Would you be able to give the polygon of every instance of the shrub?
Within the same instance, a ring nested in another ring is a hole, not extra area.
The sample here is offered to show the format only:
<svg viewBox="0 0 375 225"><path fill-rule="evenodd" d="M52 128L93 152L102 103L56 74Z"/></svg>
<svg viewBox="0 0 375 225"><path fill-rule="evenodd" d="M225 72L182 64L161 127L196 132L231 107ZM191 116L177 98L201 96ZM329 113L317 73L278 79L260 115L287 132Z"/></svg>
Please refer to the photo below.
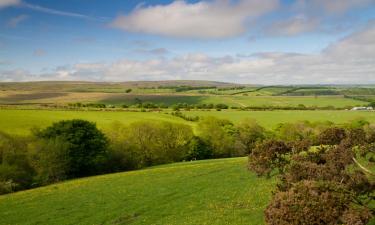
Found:
<svg viewBox="0 0 375 225"><path fill-rule="evenodd" d="M346 133L345 129L337 127L332 127L325 129L319 136L319 140L320 144L329 145L336 145L340 143L346 137Z"/></svg>
<svg viewBox="0 0 375 225"><path fill-rule="evenodd" d="M370 218L369 211L362 207L361 210L356 210L354 214L351 207L351 196L341 187L336 184L332 184L328 182L322 183L314 181L301 181L285 192L280 192L276 194L270 204L265 211L265 217L267 224L274 225L305 224L359 224L367 224Z"/></svg>
<svg viewBox="0 0 375 225"><path fill-rule="evenodd" d="M292 149L283 142L274 140L267 140L262 143L257 144L255 148L249 156L249 161L248 165L249 169L255 172L258 176L264 175L269 176L274 169L278 168L279 172L283 172L285 166L287 165L288 161L286 157L288 153L290 153Z"/></svg>
<svg viewBox="0 0 375 225"><path fill-rule="evenodd" d="M108 143L107 139L102 132L97 129L95 124L91 122L75 119L77 120L67 120L58 122L47 128L36 133L37 137L47 142L58 140L65 143L68 147L67 152L68 163L69 167L66 172L67 177L70 178L86 176L100 173L106 156ZM66 151L63 148L59 150Z"/></svg>

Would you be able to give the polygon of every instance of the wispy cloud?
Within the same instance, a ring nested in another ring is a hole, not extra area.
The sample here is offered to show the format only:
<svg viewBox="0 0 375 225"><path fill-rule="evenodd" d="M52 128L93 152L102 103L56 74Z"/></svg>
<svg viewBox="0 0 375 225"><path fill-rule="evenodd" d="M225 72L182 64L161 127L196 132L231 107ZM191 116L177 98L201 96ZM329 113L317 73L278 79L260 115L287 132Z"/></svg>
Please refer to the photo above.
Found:
<svg viewBox="0 0 375 225"><path fill-rule="evenodd" d="M7 23L7 26L13 28L17 27L18 24L28 19L29 17L30 16L26 15L22 14L24 15L20 15L10 19Z"/></svg>
<svg viewBox="0 0 375 225"><path fill-rule="evenodd" d="M49 8L27 3L26 2L22 2L20 5L23 7L27 8L32 10L54 15L70 17L83 19L99 21L103 21L103 23L106 19L107 18L99 17L95 17L82 14L78 13L63 11Z"/></svg>
<svg viewBox="0 0 375 225"><path fill-rule="evenodd" d="M46 51L43 49L36 49L35 51L34 49L33 55L36 56L40 57L46 55Z"/></svg>
<svg viewBox="0 0 375 225"><path fill-rule="evenodd" d="M0 9L9 7L13 6L22 7L32 10L44 13L56 15L82 19L97 21L105 22L109 20L109 18L103 17L99 17L91 16L79 13L64 11L41 6L39 5L27 3L27 2L19 0L0 0Z"/></svg>

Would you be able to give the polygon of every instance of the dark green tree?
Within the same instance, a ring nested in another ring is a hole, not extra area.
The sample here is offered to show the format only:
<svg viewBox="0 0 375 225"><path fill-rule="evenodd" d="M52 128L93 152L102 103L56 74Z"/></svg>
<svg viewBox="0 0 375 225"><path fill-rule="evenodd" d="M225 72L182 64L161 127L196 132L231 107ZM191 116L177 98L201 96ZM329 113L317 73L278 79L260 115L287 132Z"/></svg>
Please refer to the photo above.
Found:
<svg viewBox="0 0 375 225"><path fill-rule="evenodd" d="M108 142L107 139L102 132L97 129L96 124L85 120L73 119L75 120L67 120L58 122L47 128L36 133L37 137L43 140L48 141L57 139L67 145L67 158L69 167L66 174L68 178L81 177L100 173L101 168L105 160Z"/></svg>

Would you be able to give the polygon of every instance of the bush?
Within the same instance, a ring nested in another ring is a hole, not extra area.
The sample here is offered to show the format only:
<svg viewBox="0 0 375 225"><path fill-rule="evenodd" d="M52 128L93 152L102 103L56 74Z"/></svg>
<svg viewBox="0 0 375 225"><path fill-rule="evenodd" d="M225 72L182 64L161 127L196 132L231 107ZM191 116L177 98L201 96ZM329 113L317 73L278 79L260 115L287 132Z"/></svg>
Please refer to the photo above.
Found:
<svg viewBox="0 0 375 225"><path fill-rule="evenodd" d="M346 138L346 133L345 129L337 127L332 127L325 129L319 136L319 140L320 144L329 145L335 145L339 144L342 140Z"/></svg>
<svg viewBox="0 0 375 225"><path fill-rule="evenodd" d="M370 212L365 208L362 207L354 213L351 207L351 196L341 187L336 184L332 184L328 182L322 183L314 181L301 181L293 186L291 189L285 192L280 192L276 194L270 204L265 211L265 219L267 224L274 225L305 224L359 224L367 224L371 216Z"/></svg>
<svg viewBox="0 0 375 225"><path fill-rule="evenodd" d="M288 153L291 153L291 148L281 141L273 140L267 140L262 143L257 144L255 148L249 156L249 161L248 165L249 169L255 172L258 176L264 175L269 176L274 169L278 168L279 172L283 172L285 167L288 163L287 157L286 157Z"/></svg>
<svg viewBox="0 0 375 225"><path fill-rule="evenodd" d="M101 131L99 131L94 123L78 119L76 120L68 120L55 123L51 126L41 131L38 131L35 135L43 141L47 143L52 143L57 140L66 144L67 149L61 148L62 151L67 151L67 163L69 167L66 172L67 178L81 177L100 173L106 156L108 143L107 139ZM51 150L50 148L46 148L45 151Z"/></svg>

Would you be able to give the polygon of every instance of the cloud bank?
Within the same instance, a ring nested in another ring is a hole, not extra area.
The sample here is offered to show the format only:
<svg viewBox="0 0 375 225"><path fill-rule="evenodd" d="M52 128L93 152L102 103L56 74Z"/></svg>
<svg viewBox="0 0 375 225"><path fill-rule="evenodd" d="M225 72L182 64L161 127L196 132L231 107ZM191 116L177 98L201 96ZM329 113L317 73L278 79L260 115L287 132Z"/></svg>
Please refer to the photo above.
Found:
<svg viewBox="0 0 375 225"><path fill-rule="evenodd" d="M46 80L75 80L108 81L151 80L169 80L182 79L213 80L243 83L264 84L344 84L375 83L375 22L372 22L365 28L327 47L320 54L304 54L269 52L250 55L246 57L234 56L213 57L200 53L194 53L168 58L161 58L149 60L136 60L124 59L109 63L84 63L56 68L52 73L38 74L31 74L25 70L5 71L0 72L0 80L7 81Z"/></svg>
<svg viewBox="0 0 375 225"><path fill-rule="evenodd" d="M217 0L215 1L203 1L195 3L190 3L183 1L175 1L170 4L166 5L146 6L148 7L139 6L128 15L122 15L116 18L111 24L111 26L120 29L131 32L135 32L167 36L189 38L224 38L236 36L243 33L247 30L247 24L248 22L276 9L279 4L277 0L240 0L236 3L226 0Z"/></svg>

